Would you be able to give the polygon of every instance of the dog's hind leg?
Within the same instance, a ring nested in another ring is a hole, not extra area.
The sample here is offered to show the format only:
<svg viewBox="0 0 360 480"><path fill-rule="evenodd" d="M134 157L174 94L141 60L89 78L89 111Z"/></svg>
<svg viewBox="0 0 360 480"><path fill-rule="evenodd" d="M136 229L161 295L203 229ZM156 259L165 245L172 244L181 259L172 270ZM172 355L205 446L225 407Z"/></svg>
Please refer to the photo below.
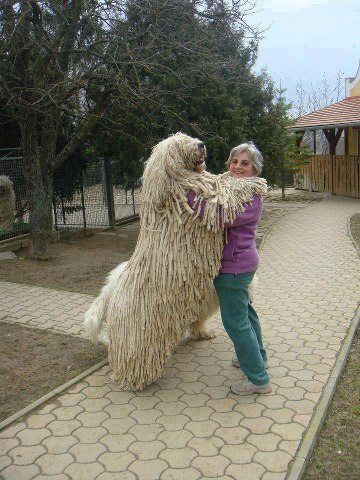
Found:
<svg viewBox="0 0 360 480"><path fill-rule="evenodd" d="M218 307L218 302L216 293L214 288L211 287L209 294L202 302L202 307L201 312L198 318L191 324L189 329L193 340L205 340L214 338L216 335L214 330L208 330L206 327L207 320L217 311Z"/></svg>

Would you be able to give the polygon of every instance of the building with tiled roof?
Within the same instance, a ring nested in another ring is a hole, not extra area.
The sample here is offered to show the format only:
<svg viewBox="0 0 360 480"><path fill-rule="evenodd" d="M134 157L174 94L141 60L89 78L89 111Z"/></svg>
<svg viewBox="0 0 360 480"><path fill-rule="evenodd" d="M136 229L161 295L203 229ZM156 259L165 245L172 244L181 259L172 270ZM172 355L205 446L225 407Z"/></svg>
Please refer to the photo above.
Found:
<svg viewBox="0 0 360 480"><path fill-rule="evenodd" d="M322 130L327 138L330 148L330 154L335 154L338 141L344 131L345 154L352 155L360 155L360 61L356 77L346 79L346 98L343 100L318 110L316 110L298 118L291 127L291 131L300 132Z"/></svg>

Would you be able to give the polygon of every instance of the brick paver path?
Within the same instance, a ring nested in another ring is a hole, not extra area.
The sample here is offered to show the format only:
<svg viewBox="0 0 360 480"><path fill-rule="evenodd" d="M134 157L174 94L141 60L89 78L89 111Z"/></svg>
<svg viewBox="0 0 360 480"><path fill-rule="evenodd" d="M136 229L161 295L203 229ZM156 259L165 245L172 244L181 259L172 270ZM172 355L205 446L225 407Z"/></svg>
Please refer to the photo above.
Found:
<svg viewBox="0 0 360 480"><path fill-rule="evenodd" d="M189 343L179 347L170 361L163 378L141 393L120 392L109 380L105 366L23 421L12 426L0 433L1 442L0 478L15 480L42 479L107 480L111 479L166 480L220 479L225 480L283 480L330 373L359 299L360 263L357 253L347 234L347 217L360 209L358 200L332 197L283 218L269 234L262 250L262 262L259 274L260 281L256 304L262 319L265 340L270 354L270 372L274 389L271 395L240 398L228 393L229 384L238 379L240 373L231 366L232 348L220 325L219 316L214 319L218 332L218 337L208 342ZM61 292L56 293L43 289L1 284L1 292L7 291L10 297L4 308L7 315L17 321L25 315L29 324L34 324L32 311L40 328L43 311L55 322L61 312ZM64 294L73 306L64 318L79 318L89 300L87 296ZM38 310L31 291L37 292ZM59 299L53 316L54 297ZM21 301L22 291L27 303Z"/></svg>

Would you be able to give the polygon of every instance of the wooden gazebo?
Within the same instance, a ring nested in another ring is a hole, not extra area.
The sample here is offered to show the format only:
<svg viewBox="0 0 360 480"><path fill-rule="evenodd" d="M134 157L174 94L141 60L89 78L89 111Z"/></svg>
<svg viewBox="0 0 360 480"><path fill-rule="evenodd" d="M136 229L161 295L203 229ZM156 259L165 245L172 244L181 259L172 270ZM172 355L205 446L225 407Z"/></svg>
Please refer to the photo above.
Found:
<svg viewBox="0 0 360 480"><path fill-rule="evenodd" d="M297 188L313 191L326 192L360 198L360 94L348 97L341 101L298 118L292 126L291 130L298 133L298 141L300 145L305 132L313 131L313 147L314 155L309 160L309 164L302 168L299 174L297 174L295 183ZM319 129L323 132L329 144L329 155L316 155L316 133ZM337 155L337 145L343 133L344 137L344 155Z"/></svg>

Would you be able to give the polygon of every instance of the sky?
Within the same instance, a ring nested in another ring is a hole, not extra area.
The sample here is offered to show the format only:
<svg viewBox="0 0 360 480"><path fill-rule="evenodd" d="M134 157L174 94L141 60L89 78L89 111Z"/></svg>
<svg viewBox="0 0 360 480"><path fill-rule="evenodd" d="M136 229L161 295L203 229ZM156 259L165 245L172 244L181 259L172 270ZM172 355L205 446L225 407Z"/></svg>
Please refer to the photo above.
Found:
<svg viewBox="0 0 360 480"><path fill-rule="evenodd" d="M296 86L301 81L306 91L321 89L324 73L331 87L335 87L338 71L344 77L354 77L357 71L360 59L360 0L257 0L256 5L257 13L253 13L248 19L249 24L268 30L263 33L263 38L260 42L259 54L255 70L260 71L264 66L278 87L281 83L282 88L286 88L285 95L288 101L297 102ZM341 99L345 97L345 88L341 88Z"/></svg>

